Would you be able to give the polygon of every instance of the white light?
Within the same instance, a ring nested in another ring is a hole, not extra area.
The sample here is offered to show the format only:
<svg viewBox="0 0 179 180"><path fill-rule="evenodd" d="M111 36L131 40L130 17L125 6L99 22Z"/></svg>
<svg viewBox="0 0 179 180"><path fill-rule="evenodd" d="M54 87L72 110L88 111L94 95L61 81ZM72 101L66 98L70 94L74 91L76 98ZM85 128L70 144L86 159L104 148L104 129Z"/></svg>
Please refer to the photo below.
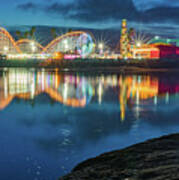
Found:
<svg viewBox="0 0 179 180"><path fill-rule="evenodd" d="M154 98L154 104L157 105L158 101L158 99L156 95Z"/></svg>
<svg viewBox="0 0 179 180"><path fill-rule="evenodd" d="M32 51L35 52L36 48L35 46L32 46Z"/></svg>
<svg viewBox="0 0 179 180"><path fill-rule="evenodd" d="M99 49L103 49L104 46L103 43L100 43L98 46Z"/></svg>
<svg viewBox="0 0 179 180"><path fill-rule="evenodd" d="M140 103L139 91L137 91L136 98L136 104L139 105Z"/></svg>
<svg viewBox="0 0 179 180"><path fill-rule="evenodd" d="M35 46L35 43L33 42L29 43L32 45L30 46Z"/></svg>
<svg viewBox="0 0 179 180"><path fill-rule="evenodd" d="M4 52L5 50L7 52L9 49L6 45L4 48Z"/></svg>
<svg viewBox="0 0 179 180"><path fill-rule="evenodd" d="M68 49L69 48L68 44L65 44L65 49Z"/></svg>
<svg viewBox="0 0 179 180"><path fill-rule="evenodd" d="M65 45L68 44L68 40L64 40L64 43Z"/></svg>
<svg viewBox="0 0 179 180"><path fill-rule="evenodd" d="M141 42L137 42L136 46L137 44L137 47L141 47Z"/></svg>
<svg viewBox="0 0 179 180"><path fill-rule="evenodd" d="M64 102L66 102L68 93L68 84L66 82L64 85L64 89L63 96Z"/></svg>
<svg viewBox="0 0 179 180"><path fill-rule="evenodd" d="M102 103L102 99L103 91L102 83L100 82L98 89L98 101L100 105Z"/></svg>
<svg viewBox="0 0 179 180"><path fill-rule="evenodd" d="M65 40L63 41L65 50L67 50L69 47L68 40Z"/></svg>
<svg viewBox="0 0 179 180"><path fill-rule="evenodd" d="M33 99L35 95L35 84L33 80L33 83L31 85L31 99Z"/></svg>

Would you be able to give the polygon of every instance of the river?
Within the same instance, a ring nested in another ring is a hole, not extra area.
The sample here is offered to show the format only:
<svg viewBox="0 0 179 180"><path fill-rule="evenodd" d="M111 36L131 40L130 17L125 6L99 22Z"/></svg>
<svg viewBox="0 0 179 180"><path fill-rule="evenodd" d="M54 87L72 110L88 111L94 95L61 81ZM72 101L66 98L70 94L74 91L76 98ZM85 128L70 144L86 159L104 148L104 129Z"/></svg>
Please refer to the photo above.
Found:
<svg viewBox="0 0 179 180"><path fill-rule="evenodd" d="M48 70L44 69L8 68L4 68L0 70L0 175L2 180L16 179L19 180L54 180L67 173L76 165L80 162L105 152L123 148L130 145L155 137L167 134L174 133L179 131L179 120L178 116L179 106L179 81L178 74L169 74L164 73L139 75L130 75L111 73L112 74L78 73L62 73L55 69Z"/></svg>

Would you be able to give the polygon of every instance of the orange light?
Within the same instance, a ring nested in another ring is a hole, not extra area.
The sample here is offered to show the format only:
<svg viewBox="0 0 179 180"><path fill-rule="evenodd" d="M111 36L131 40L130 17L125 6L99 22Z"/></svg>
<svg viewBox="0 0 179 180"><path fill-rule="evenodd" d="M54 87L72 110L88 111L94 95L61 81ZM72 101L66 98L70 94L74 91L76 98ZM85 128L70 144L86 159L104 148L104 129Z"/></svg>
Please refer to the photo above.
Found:
<svg viewBox="0 0 179 180"><path fill-rule="evenodd" d="M53 59L58 60L62 60L64 58L64 54L63 54L60 52L55 52L53 58Z"/></svg>

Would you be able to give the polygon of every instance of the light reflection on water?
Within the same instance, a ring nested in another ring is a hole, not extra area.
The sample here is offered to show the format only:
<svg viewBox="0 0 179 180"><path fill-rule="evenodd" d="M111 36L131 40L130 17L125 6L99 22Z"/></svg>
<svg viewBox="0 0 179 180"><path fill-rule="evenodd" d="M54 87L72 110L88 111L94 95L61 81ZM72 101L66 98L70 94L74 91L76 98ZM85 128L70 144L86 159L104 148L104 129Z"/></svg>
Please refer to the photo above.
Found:
<svg viewBox="0 0 179 180"><path fill-rule="evenodd" d="M103 75L84 75L80 74L60 73L56 70L52 71L43 70L10 68L2 70L0 74L0 130L1 134L0 145L0 158L1 162L0 169L3 180L10 179L15 177L19 180L23 179L56 179L60 176L68 172L79 162L104 152L125 147L150 138L178 131L179 127L179 122L177 117L178 105L179 80L173 75L119 75L115 74Z"/></svg>

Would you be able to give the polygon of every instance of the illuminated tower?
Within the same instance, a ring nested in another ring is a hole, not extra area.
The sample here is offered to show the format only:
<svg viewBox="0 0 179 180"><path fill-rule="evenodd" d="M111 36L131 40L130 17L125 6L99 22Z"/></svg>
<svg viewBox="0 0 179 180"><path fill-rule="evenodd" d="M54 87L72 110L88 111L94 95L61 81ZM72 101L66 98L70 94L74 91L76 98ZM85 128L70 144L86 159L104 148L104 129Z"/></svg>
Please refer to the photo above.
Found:
<svg viewBox="0 0 179 180"><path fill-rule="evenodd" d="M121 35L120 42L120 53L123 58L127 58L128 56L129 39L128 38L127 23L127 22L124 18L122 21Z"/></svg>

